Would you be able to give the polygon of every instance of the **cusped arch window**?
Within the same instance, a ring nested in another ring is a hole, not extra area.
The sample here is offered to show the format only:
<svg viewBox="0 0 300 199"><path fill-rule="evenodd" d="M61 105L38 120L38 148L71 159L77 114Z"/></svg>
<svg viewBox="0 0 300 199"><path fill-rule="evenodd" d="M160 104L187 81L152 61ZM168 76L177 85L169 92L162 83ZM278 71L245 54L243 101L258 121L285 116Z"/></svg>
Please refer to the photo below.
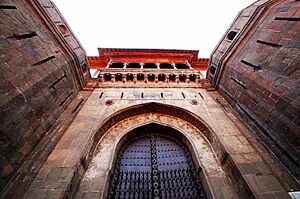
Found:
<svg viewBox="0 0 300 199"><path fill-rule="evenodd" d="M158 81L165 81L165 75L163 74L159 74L158 77Z"/></svg>
<svg viewBox="0 0 300 199"><path fill-rule="evenodd" d="M122 81L122 74L118 73L115 75L115 80L118 81Z"/></svg>
<svg viewBox="0 0 300 199"><path fill-rule="evenodd" d="M149 74L148 77L148 81L154 81L155 79L155 75L153 74Z"/></svg>
<svg viewBox="0 0 300 199"><path fill-rule="evenodd" d="M131 74L128 74L126 75L127 79L127 81L133 81L134 77L133 78L133 74L129 73Z"/></svg>
<svg viewBox="0 0 300 199"><path fill-rule="evenodd" d="M179 81L184 82L186 81L186 75L182 74L180 74L179 77Z"/></svg>
<svg viewBox="0 0 300 199"><path fill-rule="evenodd" d="M174 74L170 74L169 77L169 81L175 81L176 79L176 75Z"/></svg>
<svg viewBox="0 0 300 199"><path fill-rule="evenodd" d="M141 73L137 75L137 80L140 81L144 81L144 74Z"/></svg>
<svg viewBox="0 0 300 199"><path fill-rule="evenodd" d="M196 77L198 77L194 74L191 74L189 77L189 78L191 82L195 82L196 81Z"/></svg>
<svg viewBox="0 0 300 199"><path fill-rule="evenodd" d="M112 77L110 73L106 73L105 75L104 73L104 80L107 81L111 81Z"/></svg>

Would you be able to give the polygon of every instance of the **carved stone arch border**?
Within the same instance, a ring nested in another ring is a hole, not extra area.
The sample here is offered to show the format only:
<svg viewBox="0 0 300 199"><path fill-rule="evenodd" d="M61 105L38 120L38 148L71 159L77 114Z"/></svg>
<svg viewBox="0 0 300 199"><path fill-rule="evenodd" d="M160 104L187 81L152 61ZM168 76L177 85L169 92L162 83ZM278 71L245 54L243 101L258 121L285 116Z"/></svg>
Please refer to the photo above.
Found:
<svg viewBox="0 0 300 199"><path fill-rule="evenodd" d="M148 103L146 104L136 105L122 110L113 114L99 125L99 130L94 136L94 144L90 152L91 163L82 180L77 196L78 198L84 192L98 191L102 198L107 191L111 172L113 168L113 164L118 153L118 149L126 139L127 133L136 128L151 123L156 123L161 125L170 127L182 133L187 140L186 144L192 154L195 166L203 170L201 179L208 198L220 198L224 197L222 191L227 190L227 192L235 198L237 197L225 174L222 169L221 163L228 155L214 132L210 130L208 126L196 115L184 109L169 105L165 105L157 103ZM163 122L162 118L173 118L168 122ZM85 190L84 187L93 187L94 190ZM201 147L207 148L204 151L202 148L202 153L195 153L201 151ZM188 126L194 133L187 131ZM121 129L120 126L125 125Z"/></svg>
<svg viewBox="0 0 300 199"><path fill-rule="evenodd" d="M100 191L100 198L104 198L107 193L111 176L117 156L121 147L130 137L129 133L136 128L153 123L175 129L185 139L181 139L189 150L191 154L197 170L201 170L201 180L208 198L219 198L222 189L228 189L234 196L235 194L214 152L209 142L197 128L188 122L176 117L159 113L145 113L125 119L115 125L111 128L102 136L97 145L90 165L84 176L78 192L84 192L84 187L89 183L88 187L92 187L95 189L87 191Z"/></svg>
<svg viewBox="0 0 300 199"><path fill-rule="evenodd" d="M91 150L89 151L94 151L97 144L106 131L119 122L125 119L130 117L147 113L159 113L167 115L174 116L188 122L197 128L202 133L212 146L214 151L216 154L220 162L224 161L228 155L225 149L221 143L217 135L210 129L209 125L204 122L200 117L189 111L185 109L179 107L166 104L162 104L154 102L150 102L152 103L148 103L131 106L116 112L111 115L102 122L98 127L99 130L95 133L94 138L94 142Z"/></svg>
<svg viewBox="0 0 300 199"><path fill-rule="evenodd" d="M186 121L176 117L168 115L157 113L147 113L128 118L117 124L107 131L102 137L98 143L93 153L93 157L100 153L101 149L103 149L103 143L107 138L107 136L110 141L114 133L116 137L114 138L115 142L111 146L115 147L111 150L112 157L116 158L119 152L119 149L127 142L128 134L133 130L146 125L154 123L159 125L168 127L176 130L182 137L179 141L183 142L190 152L192 156L194 162L197 169L205 167L206 166L202 163L206 161L201 160L201 153L195 153L199 147L209 147L212 156L218 164L218 168L222 167L221 166L209 142L206 138L197 128ZM114 160L110 162L109 169L113 169ZM202 141L197 143L195 140Z"/></svg>

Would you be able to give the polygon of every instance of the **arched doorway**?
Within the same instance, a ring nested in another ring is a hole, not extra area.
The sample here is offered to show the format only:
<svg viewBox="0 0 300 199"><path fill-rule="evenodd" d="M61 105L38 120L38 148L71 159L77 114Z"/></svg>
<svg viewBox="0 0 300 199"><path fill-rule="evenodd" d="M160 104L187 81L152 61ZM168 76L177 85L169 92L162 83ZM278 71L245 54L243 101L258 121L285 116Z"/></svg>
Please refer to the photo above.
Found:
<svg viewBox="0 0 300 199"><path fill-rule="evenodd" d="M117 163L118 157L122 149L130 144L132 140L148 134L147 129L151 129L149 125L157 124L160 128L164 127L168 130L160 130L158 135L162 135L182 145L188 149L188 155L191 156L194 167L205 192L206 198L222 198L224 189L227 195L230 194L234 197L238 198L236 193L230 183L226 174L223 170L218 158L220 151L214 152L213 147L216 144L216 149L220 149L221 145L213 132L210 134L208 130L203 128L201 120L194 120L176 109L153 104L149 104L142 107L135 107L136 109L129 109L113 116L99 127L99 131L95 134L94 139L96 145L92 147L88 154L91 158L90 163L80 183L76 196L76 198L109 198L110 188ZM213 145L210 144L209 139L213 139ZM148 112L147 107L155 112ZM145 111L142 114L137 111ZM158 113L158 111L170 114ZM206 135L210 137L206 140ZM143 130L138 129L143 128Z"/></svg>
<svg viewBox="0 0 300 199"><path fill-rule="evenodd" d="M111 180L108 198L173 198L198 198L202 199L206 198L201 185L197 171L196 171L190 154L186 147L177 136L178 132L174 129L156 124L149 124L133 130L131 138L120 148Z"/></svg>

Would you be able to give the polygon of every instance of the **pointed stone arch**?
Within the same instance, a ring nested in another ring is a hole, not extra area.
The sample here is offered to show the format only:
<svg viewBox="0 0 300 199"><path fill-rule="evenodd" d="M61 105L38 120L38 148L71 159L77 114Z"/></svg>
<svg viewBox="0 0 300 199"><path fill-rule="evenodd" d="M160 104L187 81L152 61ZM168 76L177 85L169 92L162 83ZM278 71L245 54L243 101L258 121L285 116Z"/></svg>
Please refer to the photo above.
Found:
<svg viewBox="0 0 300 199"><path fill-rule="evenodd" d="M176 106L154 102L149 102L151 103L147 103L130 106L120 110L112 114L108 117L98 126L97 131L94 136L94 142L92 150L94 151L96 145L106 131L119 122L127 118L147 113L158 113L167 115L174 116L188 122L193 125L202 133L212 146L217 156L220 161L227 155L225 150L217 136L210 128L208 124L202 120L202 118L187 110Z"/></svg>
<svg viewBox="0 0 300 199"><path fill-rule="evenodd" d="M125 143L133 129L152 123L168 127L174 129L180 134L183 141L190 151L197 170L202 171L200 175L206 194L208 198L217 198L221 193L222 188L228 189L232 195L236 195L220 163L220 159L225 158L221 156L226 156L226 152L217 138L207 126L200 118L186 110L173 106L155 103L147 103L126 108L113 114L102 123L94 137L94 145L92 148L91 163L87 171L84 176L77 195L84 194L83 185L88 184L90 188L97 182L99 186L96 188L101 197L105 197L108 192L108 187L110 183L111 173L113 169L119 149ZM214 143L217 150L215 151L212 144Z"/></svg>

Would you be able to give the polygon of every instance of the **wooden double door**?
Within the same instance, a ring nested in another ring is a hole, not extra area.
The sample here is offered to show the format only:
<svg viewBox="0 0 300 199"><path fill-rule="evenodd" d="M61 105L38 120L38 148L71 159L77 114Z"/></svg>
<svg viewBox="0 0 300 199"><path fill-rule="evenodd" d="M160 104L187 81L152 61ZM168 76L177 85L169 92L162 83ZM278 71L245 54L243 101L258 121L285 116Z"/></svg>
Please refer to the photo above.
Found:
<svg viewBox="0 0 300 199"><path fill-rule="evenodd" d="M171 138L162 136L158 134L149 134L149 135L136 138L127 143L119 152L109 190L108 198L117 198L124 199L131 198L142 199L146 198L153 199L175 199L179 198L186 199L206 199L198 176L188 151L185 147L175 140Z"/></svg>

